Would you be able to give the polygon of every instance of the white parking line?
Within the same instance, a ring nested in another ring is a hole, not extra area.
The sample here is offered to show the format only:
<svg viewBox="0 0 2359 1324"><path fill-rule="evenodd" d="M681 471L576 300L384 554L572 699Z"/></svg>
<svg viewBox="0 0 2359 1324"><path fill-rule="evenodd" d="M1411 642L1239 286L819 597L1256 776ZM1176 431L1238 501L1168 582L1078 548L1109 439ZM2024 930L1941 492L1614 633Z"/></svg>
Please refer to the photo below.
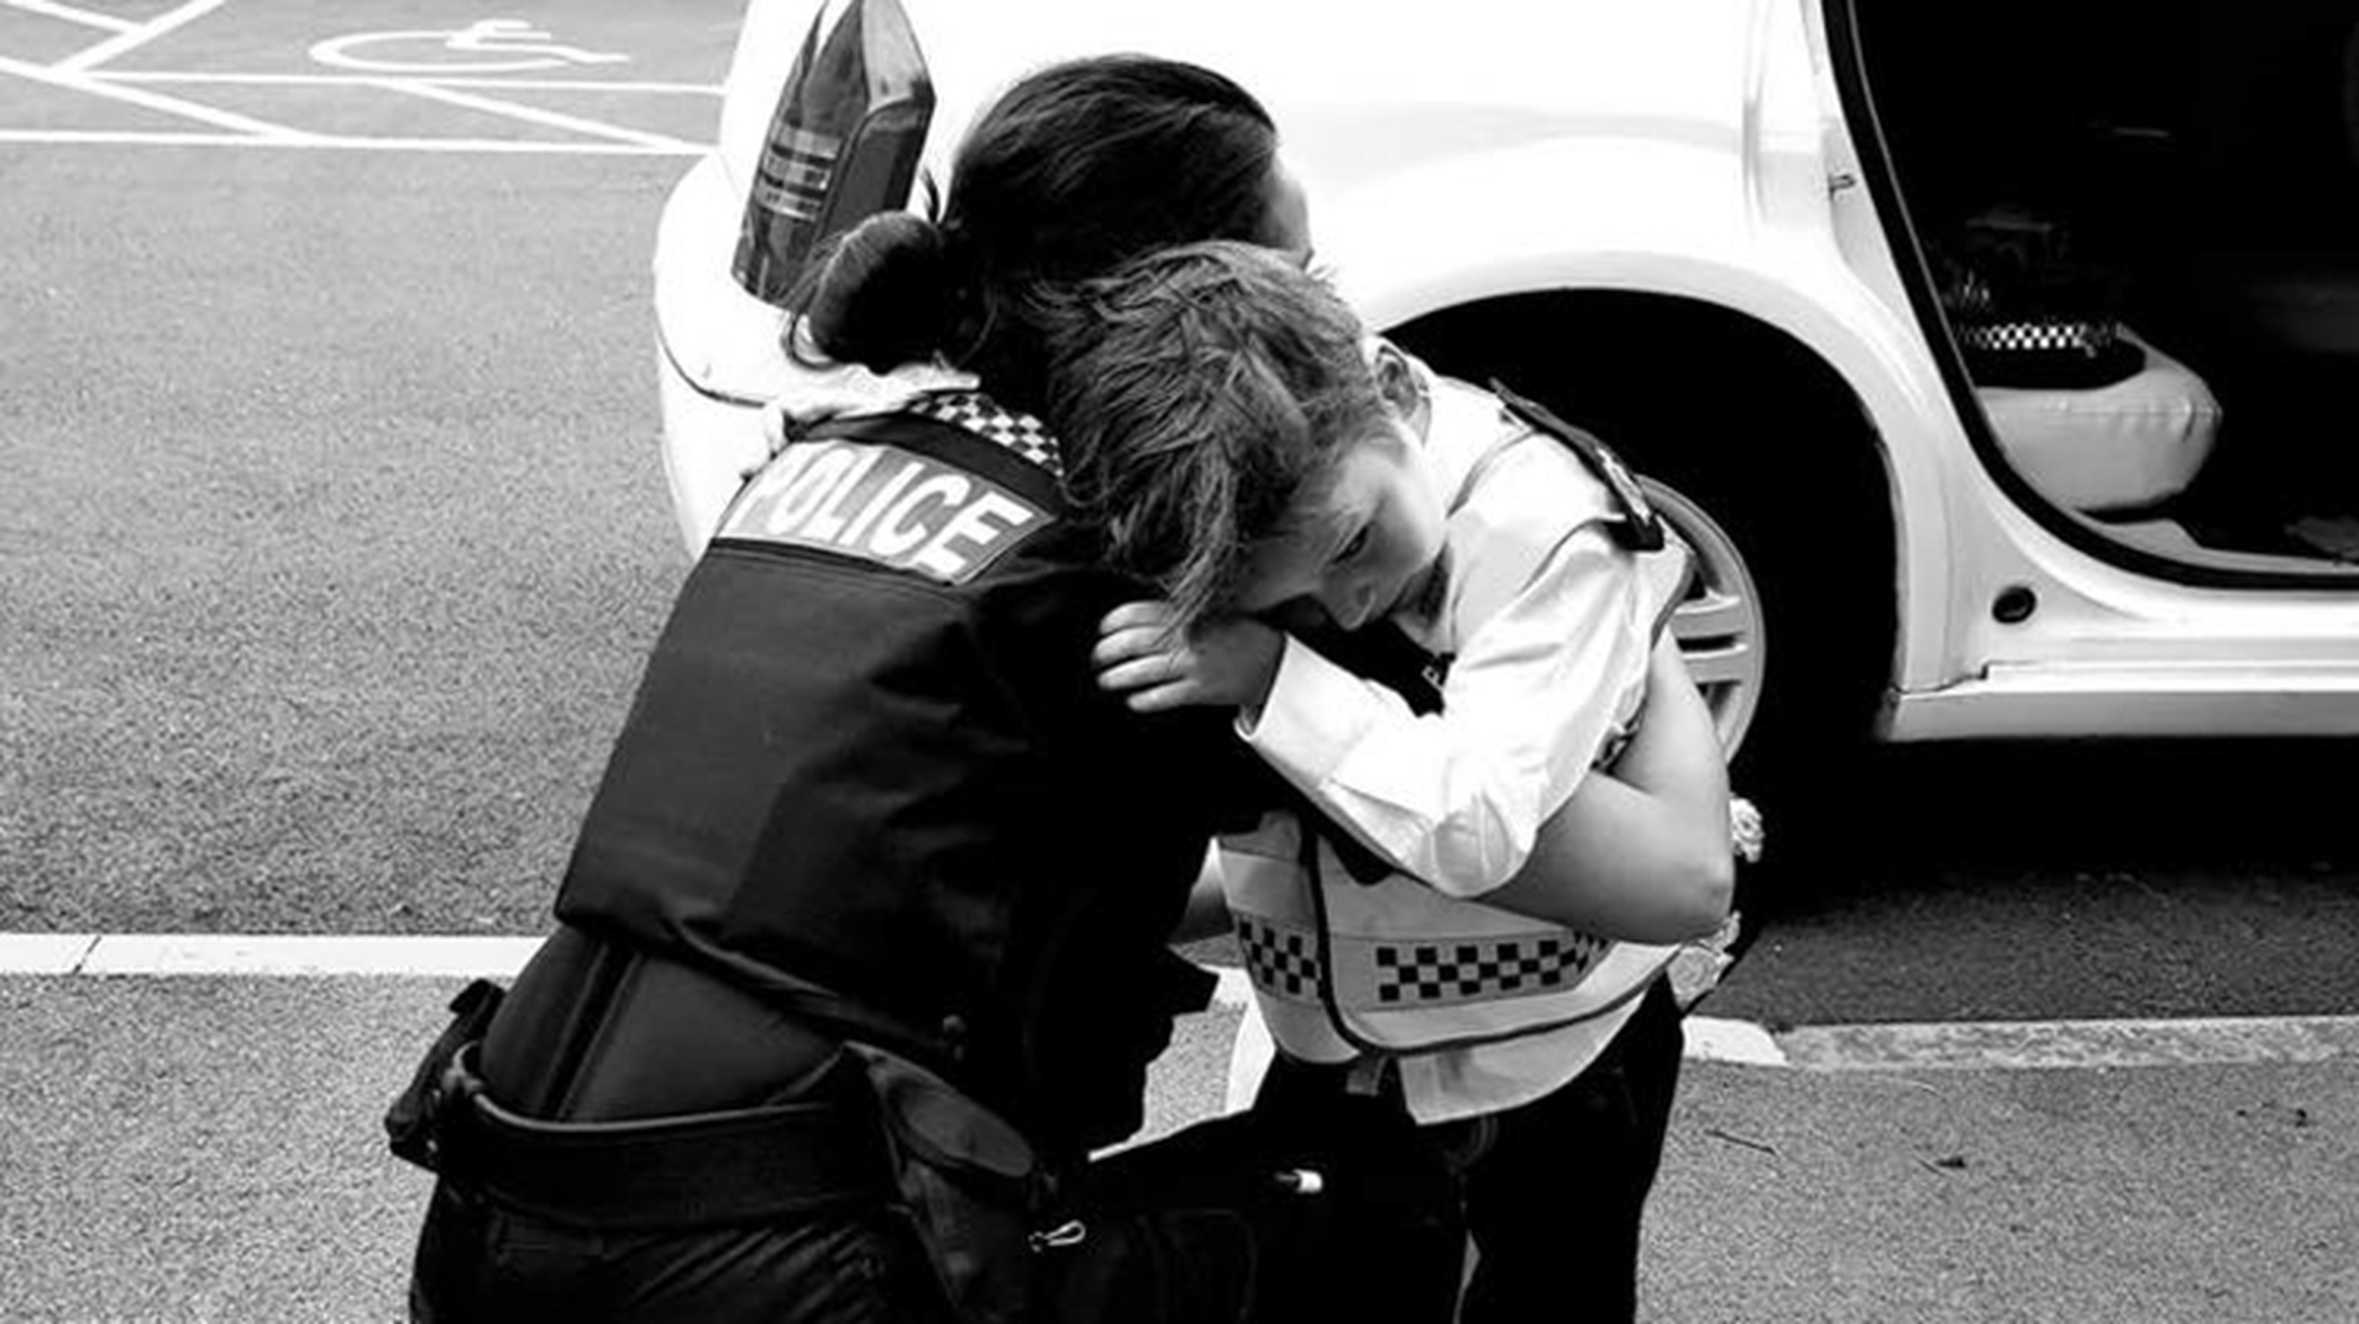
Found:
<svg viewBox="0 0 2359 1324"><path fill-rule="evenodd" d="M2025 1070L2318 1063L2359 1057L2359 1016L2325 1016L1932 1023L1800 1027L1777 1033L1746 1021L1691 1014L1684 1021L1689 1059L1824 1072L1944 1070ZM540 937L487 936L0 933L0 976L513 977L540 946ZM1233 1009L1249 1005L1251 992L1242 970L1218 967L1215 1005Z"/></svg>
<svg viewBox="0 0 2359 1324"><path fill-rule="evenodd" d="M0 55L0 73L191 120L226 132L0 127L0 144L218 146L447 153L700 156L709 144L458 89L583 92L611 95L719 95L718 86L649 80L479 76L498 70L624 61L627 57L547 44L549 35L515 19L484 20L465 30L358 34L345 42L445 37L444 46L462 53L527 53L531 60L423 66L384 63L382 72L315 74L144 70L102 73L98 67L222 7L227 0L190 0L146 21L136 21L52 0L0 0L0 5L107 31L114 35L53 63L40 64ZM151 86L174 83L199 85L347 87L391 91L583 137L588 141L428 137L351 136L298 129L154 91Z"/></svg>
<svg viewBox="0 0 2359 1324"><path fill-rule="evenodd" d="M1791 1065L1776 1038L1765 1028L1752 1022L1690 1014L1683 1019L1686 1057L1697 1060L1724 1062L1738 1065L1777 1067Z"/></svg>
<svg viewBox="0 0 2359 1324"><path fill-rule="evenodd" d="M238 132L216 133L145 130L0 129L0 142L63 145L135 145L224 146L442 153L699 156L710 150L707 144L544 109L458 89L492 88L525 91L592 92L638 95L719 95L719 87L698 84L600 82L595 80L273 74L257 75L145 71L117 74L73 74L0 56L0 72L197 120ZM402 93L586 136L589 141L355 136L317 133L265 122L134 85L176 84L340 86Z"/></svg>
<svg viewBox="0 0 2359 1324"><path fill-rule="evenodd" d="M141 25L133 21L106 14L42 0L0 0L8 7L39 15L101 28L119 33L126 33L138 30Z"/></svg>
<svg viewBox="0 0 2359 1324"><path fill-rule="evenodd" d="M375 86L469 109L483 111L529 123L603 137L643 147L698 155L704 150L703 146L665 135L649 133L458 90L418 80L376 79Z"/></svg>
<svg viewBox="0 0 2359 1324"><path fill-rule="evenodd" d="M200 121L253 135L245 141L259 145L294 145L312 136L292 129L139 88L116 85L98 77L75 72L63 67L32 64L0 56L0 72ZM10 140L39 141L44 139L17 136L30 131L9 131Z"/></svg>
<svg viewBox="0 0 2359 1324"><path fill-rule="evenodd" d="M0 974L37 975L63 975L75 973L98 940L95 934L0 934Z"/></svg>
<svg viewBox="0 0 2359 1324"><path fill-rule="evenodd" d="M62 73L83 72L138 47L219 7L226 0L191 0L191 1L58 62L51 67Z"/></svg>
<svg viewBox="0 0 2359 1324"><path fill-rule="evenodd" d="M311 136L268 137L244 134L175 133L146 131L30 130L0 130L0 143L36 143L56 145L116 145L215 146L284 149L477 154L599 156L700 156L710 149L700 146L645 146L619 142L557 142L526 140L454 138L368 138Z"/></svg>
<svg viewBox="0 0 2359 1324"><path fill-rule="evenodd" d="M112 71L97 76L113 83L173 83L266 86L377 86L389 83L419 83L447 87L630 94L683 94L719 97L724 89L720 85L676 82L506 77L440 74L408 76L348 74L238 73L227 72L138 70Z"/></svg>
<svg viewBox="0 0 2359 1324"><path fill-rule="evenodd" d="M541 945L541 937L446 935L282 935L142 933L138 934L0 934L0 975L75 976L323 976L512 977Z"/></svg>
<svg viewBox="0 0 2359 1324"><path fill-rule="evenodd" d="M512 977L542 944L539 937L316 935L232 935L134 934L102 936L92 947L75 972L86 975L409 976Z"/></svg>

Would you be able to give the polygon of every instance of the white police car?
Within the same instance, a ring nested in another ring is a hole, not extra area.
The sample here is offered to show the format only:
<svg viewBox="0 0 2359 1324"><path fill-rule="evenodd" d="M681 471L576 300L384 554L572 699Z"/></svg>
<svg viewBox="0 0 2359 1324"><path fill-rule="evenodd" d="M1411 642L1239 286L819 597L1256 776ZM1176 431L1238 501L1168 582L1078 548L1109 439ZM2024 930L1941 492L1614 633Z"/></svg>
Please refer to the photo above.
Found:
<svg viewBox="0 0 2359 1324"><path fill-rule="evenodd" d="M798 51L856 6L936 99L899 126L937 174L977 107L1023 70L1066 55L1138 49L1216 66L1267 102L1309 198L1320 257L1367 316L1449 372L1500 379L1598 431L1655 481L1667 514L1702 551L1705 576L1675 626L1728 736L1754 757L1860 731L1899 741L1979 737L2359 732L2359 164L2359 12L2344 0L2145 5L2123 0L1930 6L1902 0L1475 0L1421 7L1252 0L864 0L754 0L730 72L718 149L681 179L665 210L654 259L666 460L683 539L696 549L760 445L755 410L781 380L780 315L735 275L753 179ZM838 197L841 212L907 198Z"/></svg>

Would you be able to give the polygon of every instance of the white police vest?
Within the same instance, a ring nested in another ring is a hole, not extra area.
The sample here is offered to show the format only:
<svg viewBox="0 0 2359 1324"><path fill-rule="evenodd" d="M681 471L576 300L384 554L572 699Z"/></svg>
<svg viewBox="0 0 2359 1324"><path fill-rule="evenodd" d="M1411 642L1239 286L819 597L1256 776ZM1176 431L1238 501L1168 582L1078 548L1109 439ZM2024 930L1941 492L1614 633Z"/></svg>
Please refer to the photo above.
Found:
<svg viewBox="0 0 2359 1324"><path fill-rule="evenodd" d="M1225 842L1223 865L1234 926L1265 1022L1285 1052L1308 1061L1337 1062L1368 1054L1414 1053L1466 1047L1574 1024L1608 1013L1642 992L1674 954L1675 947L1616 942L1450 897L1397 873L1369 886L1353 881L1327 840L1318 841L1315 882L1306 866L1298 817L1271 813L1251 835Z"/></svg>

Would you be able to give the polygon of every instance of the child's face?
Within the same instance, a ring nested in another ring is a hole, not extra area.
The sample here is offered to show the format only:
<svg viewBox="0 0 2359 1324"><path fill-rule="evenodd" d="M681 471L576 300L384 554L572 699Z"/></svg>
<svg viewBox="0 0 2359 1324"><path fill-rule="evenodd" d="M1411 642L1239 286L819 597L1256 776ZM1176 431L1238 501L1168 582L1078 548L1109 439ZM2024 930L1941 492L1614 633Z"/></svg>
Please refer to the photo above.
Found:
<svg viewBox="0 0 2359 1324"><path fill-rule="evenodd" d="M1259 549L1234 604L1241 613L1259 614L1308 602L1343 629L1361 628L1418 599L1435 572L1444 546L1444 513L1424 451L1399 420L1390 418L1374 434L1340 450L1326 480L1305 485L1289 524L1290 532Z"/></svg>

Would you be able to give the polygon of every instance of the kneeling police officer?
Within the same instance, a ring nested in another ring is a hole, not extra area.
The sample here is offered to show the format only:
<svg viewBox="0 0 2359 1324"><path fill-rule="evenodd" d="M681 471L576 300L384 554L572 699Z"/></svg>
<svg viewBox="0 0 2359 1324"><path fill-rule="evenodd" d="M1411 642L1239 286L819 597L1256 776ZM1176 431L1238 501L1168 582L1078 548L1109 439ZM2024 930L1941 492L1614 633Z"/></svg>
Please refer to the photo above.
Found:
<svg viewBox="0 0 2359 1324"><path fill-rule="evenodd" d="M1445 1181L1361 1199L1341 1173L1280 1170L1350 1129L1272 1150L1251 1118L1222 1119L1085 1170L1084 1159L1139 1128L1147 1065L1168 1042L1174 1016L1205 1006L1213 981L1167 948L1214 834L1257 818L1266 776L1210 710L1138 717L1096 684L1089 661L1100 617L1143 587L1102 567L1095 527L1067 506L1060 447L1043 424L1027 298L1171 242L1261 235L1280 182L1268 114L1225 77L1167 60L1111 56L1044 68L1010 88L961 143L941 222L888 212L853 229L823 262L795 334L840 367L798 376L791 434L737 495L665 624L579 835L555 905L559 928L509 989L473 984L387 1119L395 1151L437 1172L412 1278L413 1318L728 1321L1159 1319L1299 1316L1275 1270L1327 1279L1314 1243L1361 1262L1349 1279L1395 1319L1409 1253L1356 1233L1356 1209L1402 1209L1445 1319L1459 1261ZM1415 1143L1405 1116L1373 1120L1374 1144Z"/></svg>
<svg viewBox="0 0 2359 1324"><path fill-rule="evenodd" d="M1172 1016L1206 1005L1210 978L1166 947L1203 856L1215 759L1230 757L1217 725L1140 721L1099 694L1085 669L1096 620L1136 586L1094 567L1087 536L1064 516L1053 442L1036 420L952 388L812 427L745 487L680 594L588 814L556 905L561 926L504 997L477 985L410 1110L408 1146L440 1173L415 1270L417 1318L863 1318L880 1301L934 1319L945 1289L978 1318L1012 1317L1026 1290L990 1264L1022 1254L1044 1179L1138 1126L1146 1065L1167 1042Z"/></svg>

